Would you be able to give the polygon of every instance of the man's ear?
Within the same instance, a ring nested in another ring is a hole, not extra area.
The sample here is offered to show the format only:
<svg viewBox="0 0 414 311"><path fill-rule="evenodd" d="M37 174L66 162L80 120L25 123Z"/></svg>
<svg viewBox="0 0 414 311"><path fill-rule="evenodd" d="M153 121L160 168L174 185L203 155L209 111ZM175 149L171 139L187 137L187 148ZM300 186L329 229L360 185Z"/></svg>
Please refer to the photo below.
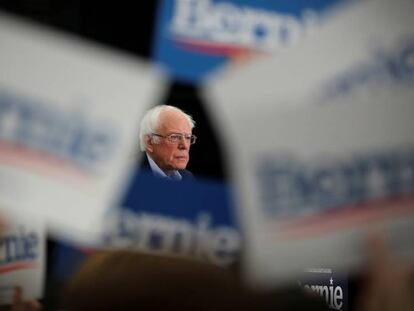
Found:
<svg viewBox="0 0 414 311"><path fill-rule="evenodd" d="M149 135L147 135L146 138L146 147L147 151L151 152L152 154L154 147L153 149L153 144L152 137Z"/></svg>

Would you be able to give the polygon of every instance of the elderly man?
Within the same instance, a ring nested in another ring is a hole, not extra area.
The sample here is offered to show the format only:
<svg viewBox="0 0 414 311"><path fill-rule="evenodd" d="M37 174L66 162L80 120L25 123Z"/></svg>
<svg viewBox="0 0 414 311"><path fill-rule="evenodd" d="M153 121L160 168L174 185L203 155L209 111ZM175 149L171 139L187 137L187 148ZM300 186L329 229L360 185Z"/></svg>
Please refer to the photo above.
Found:
<svg viewBox="0 0 414 311"><path fill-rule="evenodd" d="M195 124L193 118L176 107L165 105L160 105L151 109L146 113L141 122L140 133L140 149L146 153L142 167L151 170L154 176L175 180L180 180L188 178L192 178L192 174L186 169L189 159L189 152L191 144L195 144L196 136L191 134Z"/></svg>

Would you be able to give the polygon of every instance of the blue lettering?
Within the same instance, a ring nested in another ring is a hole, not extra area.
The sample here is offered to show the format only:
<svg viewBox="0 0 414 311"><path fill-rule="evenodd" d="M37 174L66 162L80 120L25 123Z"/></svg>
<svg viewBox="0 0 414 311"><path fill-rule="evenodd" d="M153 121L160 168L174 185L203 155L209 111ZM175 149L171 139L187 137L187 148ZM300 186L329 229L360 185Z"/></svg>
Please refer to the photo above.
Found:
<svg viewBox="0 0 414 311"><path fill-rule="evenodd" d="M287 160L280 157L267 157L258 162L257 173L260 195L260 201L265 212L269 215L282 217L315 211L328 210L337 206L354 204L375 199L380 199L400 196L414 193L414 152L379 153L356 157L346 160L334 160L308 164L291 158Z"/></svg>
<svg viewBox="0 0 414 311"><path fill-rule="evenodd" d="M404 45L398 47L393 51L378 51L370 62L359 64L342 73L330 80L326 86L322 98L322 102L330 102L334 98L348 93L355 89L383 83L391 83L412 82L414 77L414 41L410 41Z"/></svg>
<svg viewBox="0 0 414 311"><path fill-rule="evenodd" d="M39 239L36 233L32 232L26 233L24 228L20 227L18 233L6 235L0 237L0 264L7 264L18 261L29 260L34 260L38 255L38 248Z"/></svg>
<svg viewBox="0 0 414 311"><path fill-rule="evenodd" d="M94 170L106 159L112 155L115 149L115 136L113 130L104 124L98 124L85 119L81 113L60 111L56 109L52 109L43 104L33 100L10 94L0 89L0 140L6 141L49 153L71 161L84 168Z"/></svg>

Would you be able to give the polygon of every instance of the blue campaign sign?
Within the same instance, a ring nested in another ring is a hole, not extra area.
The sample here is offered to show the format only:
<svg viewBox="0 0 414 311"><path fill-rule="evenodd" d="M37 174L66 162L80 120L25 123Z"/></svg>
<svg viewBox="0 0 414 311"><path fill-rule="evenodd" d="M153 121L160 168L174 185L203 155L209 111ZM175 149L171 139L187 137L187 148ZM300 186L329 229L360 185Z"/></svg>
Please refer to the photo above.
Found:
<svg viewBox="0 0 414 311"><path fill-rule="evenodd" d="M109 211L107 215L105 229L102 239L102 243L96 247L125 248L160 253L199 258L220 266L229 266L237 262L241 247L241 235L233 214L230 192L228 185L222 182L200 179L178 181L169 181L154 177L150 174L143 171L137 171L119 207ZM84 249L68 244L61 244L57 249L54 276L59 279L65 279L87 255L90 249Z"/></svg>
<svg viewBox="0 0 414 311"><path fill-rule="evenodd" d="M302 278L299 282L300 287L307 291L310 291L321 296L325 301L329 308L332 310L348 311L348 274L344 272L334 270L330 268L306 268Z"/></svg>
<svg viewBox="0 0 414 311"><path fill-rule="evenodd" d="M273 52L284 46L290 45L317 27L321 13L336 3L345 2L345 0L299 0L295 1L285 0L272 1L262 0L164 0L160 2L154 39L153 54L154 60L164 67L169 74L179 80L197 83L227 61L237 61L253 54L257 54Z"/></svg>
<svg viewBox="0 0 414 311"><path fill-rule="evenodd" d="M236 261L241 245L240 234L234 218L228 186L224 183L207 180L184 180L180 182L164 180L140 171L133 181L123 203L121 208L109 214L104 241L107 246L129 246L136 249L146 250L162 253L171 253L185 256L198 257L219 265L229 265Z"/></svg>

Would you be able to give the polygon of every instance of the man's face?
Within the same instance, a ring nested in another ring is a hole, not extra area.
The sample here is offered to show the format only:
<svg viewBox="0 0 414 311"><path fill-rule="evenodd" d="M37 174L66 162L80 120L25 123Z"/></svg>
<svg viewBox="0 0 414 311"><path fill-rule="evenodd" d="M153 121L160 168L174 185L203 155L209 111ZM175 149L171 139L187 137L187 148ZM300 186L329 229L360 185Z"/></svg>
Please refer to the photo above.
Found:
<svg viewBox="0 0 414 311"><path fill-rule="evenodd" d="M147 142L147 151L156 164L164 171L181 170L185 169L189 160L190 142L182 138L178 143L171 143L168 139L159 137L159 143L155 143L148 139ZM166 136L172 134L180 134L191 135L192 133L190 125L185 117L182 113L175 111L167 111L162 112L160 116L160 126L155 134Z"/></svg>

